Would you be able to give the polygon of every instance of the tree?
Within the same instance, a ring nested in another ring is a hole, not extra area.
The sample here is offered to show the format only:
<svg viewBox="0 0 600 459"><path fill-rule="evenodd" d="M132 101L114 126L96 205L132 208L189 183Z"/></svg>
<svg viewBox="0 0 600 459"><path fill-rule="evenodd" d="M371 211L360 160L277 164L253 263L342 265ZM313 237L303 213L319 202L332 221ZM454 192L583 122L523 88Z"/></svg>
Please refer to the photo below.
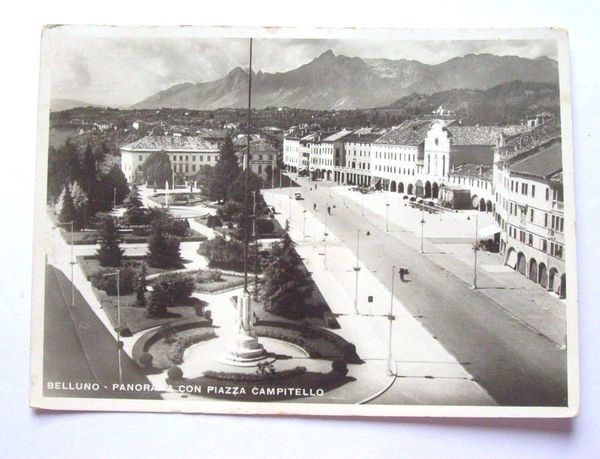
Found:
<svg viewBox="0 0 600 459"><path fill-rule="evenodd" d="M147 260L149 265L153 267L166 268L175 268L181 266L180 245L180 239L169 234L164 222L159 219L155 219L152 223L152 230L148 242L148 247Z"/></svg>
<svg viewBox="0 0 600 459"><path fill-rule="evenodd" d="M230 185L228 191L228 199L240 203L244 203L245 177L245 172L241 172ZM257 175L250 171L248 172L248 203L252 204L252 192L260 193L262 182L261 178Z"/></svg>
<svg viewBox="0 0 600 459"><path fill-rule="evenodd" d="M126 210L124 214L124 221L129 225L142 225L147 223L147 214L143 206L138 189L135 185L132 185L131 189L124 203Z"/></svg>
<svg viewBox="0 0 600 459"><path fill-rule="evenodd" d="M163 187L167 181L171 184L173 172L171 162L167 153L163 151L152 153L148 159L144 163L142 167L146 181L155 188Z"/></svg>
<svg viewBox="0 0 600 459"><path fill-rule="evenodd" d="M76 211L77 215L80 220L82 225L86 225L89 211L89 200L87 195L78 182L74 182L69 185L68 189L71 196L74 207Z"/></svg>
<svg viewBox="0 0 600 459"><path fill-rule="evenodd" d="M167 287L164 282L162 283L158 283L154 285L147 308L146 315L148 318L163 317L167 314L167 304L168 298Z"/></svg>
<svg viewBox="0 0 600 459"><path fill-rule="evenodd" d="M96 181L97 169L97 165L96 161L91 144L88 143L84 152L82 164L82 183L85 191L89 196L93 191L94 185Z"/></svg>
<svg viewBox="0 0 600 459"><path fill-rule="evenodd" d="M295 317L301 316L305 308L305 301L310 293L310 275L302 268L302 262L295 249L295 245L286 231L280 243L274 244L267 265L264 270L264 278L262 292L265 310L280 315Z"/></svg>
<svg viewBox="0 0 600 459"><path fill-rule="evenodd" d="M240 173L240 169L233 144L230 136L228 134L221 149L219 159L213 169L208 189L208 196L212 199L219 201L224 201L227 197L230 186Z"/></svg>
<svg viewBox="0 0 600 459"><path fill-rule="evenodd" d="M121 265L124 250L119 247L120 239L117 226L113 217L105 216L100 222L100 246L96 253L97 258L102 266L117 267Z"/></svg>
<svg viewBox="0 0 600 459"><path fill-rule="evenodd" d="M214 168L209 165L200 166L198 173L196 175L196 180L198 181L198 185L201 190L203 194L209 196L209 192L211 184L214 174Z"/></svg>
<svg viewBox="0 0 600 459"><path fill-rule="evenodd" d="M65 186L59 197L57 205L57 211L60 223L68 223L73 222L73 229L76 231L80 230L83 226L83 216L76 207L73 201L73 197L69 188L69 186Z"/></svg>
<svg viewBox="0 0 600 459"><path fill-rule="evenodd" d="M141 268L136 280L135 290L136 296L136 304L141 307L146 307L147 303L145 296L147 284L147 273L146 264L143 262Z"/></svg>

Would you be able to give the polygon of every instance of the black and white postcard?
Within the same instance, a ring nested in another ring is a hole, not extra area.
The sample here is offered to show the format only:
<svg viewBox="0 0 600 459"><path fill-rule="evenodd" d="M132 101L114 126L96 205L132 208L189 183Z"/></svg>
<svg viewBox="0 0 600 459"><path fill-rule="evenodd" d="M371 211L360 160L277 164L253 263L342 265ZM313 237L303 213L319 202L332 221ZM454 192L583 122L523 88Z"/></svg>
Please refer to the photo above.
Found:
<svg viewBox="0 0 600 459"><path fill-rule="evenodd" d="M576 244L568 37L565 31L549 29L441 30L47 26L42 34L33 273L31 407L59 410L152 411L208 413L466 417L574 417L579 411Z"/></svg>

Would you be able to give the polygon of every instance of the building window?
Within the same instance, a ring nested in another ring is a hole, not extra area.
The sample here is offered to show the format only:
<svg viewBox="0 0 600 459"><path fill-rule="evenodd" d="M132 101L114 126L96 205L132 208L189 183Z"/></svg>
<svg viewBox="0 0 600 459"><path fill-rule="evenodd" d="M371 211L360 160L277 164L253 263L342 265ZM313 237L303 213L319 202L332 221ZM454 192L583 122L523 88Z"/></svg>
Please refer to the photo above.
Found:
<svg viewBox="0 0 600 459"><path fill-rule="evenodd" d="M547 227L548 225L548 215L546 212L544 215L544 227Z"/></svg>
<svg viewBox="0 0 600 459"><path fill-rule="evenodd" d="M139 155L139 161L141 162L143 160L143 156L141 155Z"/></svg>
<svg viewBox="0 0 600 459"><path fill-rule="evenodd" d="M535 185L532 185L531 192L532 197L535 197Z"/></svg>
<svg viewBox="0 0 600 459"><path fill-rule="evenodd" d="M533 246L533 236L534 235L530 234L528 236L528 245Z"/></svg>
<svg viewBox="0 0 600 459"><path fill-rule="evenodd" d="M530 209L530 221L533 222L534 220L534 209Z"/></svg>
<svg viewBox="0 0 600 459"><path fill-rule="evenodd" d="M202 162L203 162L204 158L204 157L200 155L199 157L199 161Z"/></svg>
<svg viewBox="0 0 600 459"><path fill-rule="evenodd" d="M547 252L547 240L543 239L541 239L541 249L543 252Z"/></svg>
<svg viewBox="0 0 600 459"><path fill-rule="evenodd" d="M194 164L192 164L192 171L195 172L196 170L196 165Z"/></svg>
<svg viewBox="0 0 600 459"><path fill-rule="evenodd" d="M546 188L545 193L545 198L548 202L549 198L549 188Z"/></svg>

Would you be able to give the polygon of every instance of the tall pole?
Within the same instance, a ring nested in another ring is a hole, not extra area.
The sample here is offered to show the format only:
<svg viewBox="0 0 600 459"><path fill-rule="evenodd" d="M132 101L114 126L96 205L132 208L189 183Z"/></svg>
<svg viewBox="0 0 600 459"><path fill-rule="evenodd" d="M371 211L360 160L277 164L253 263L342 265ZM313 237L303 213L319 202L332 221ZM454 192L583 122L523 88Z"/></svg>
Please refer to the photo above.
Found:
<svg viewBox="0 0 600 459"><path fill-rule="evenodd" d="M70 224L71 229L70 248L70 266L71 288L71 306L74 307L74 266L75 262L74 255L74 221L71 221Z"/></svg>
<svg viewBox="0 0 600 459"><path fill-rule="evenodd" d="M303 239L305 242L306 238L306 209L304 209L303 212Z"/></svg>
<svg viewBox="0 0 600 459"><path fill-rule="evenodd" d="M355 293L354 310L355 314L359 314L358 307L358 280L360 268L359 263L359 248L360 234L360 230L357 230L357 234L356 257L356 264L354 268L355 274Z"/></svg>
<svg viewBox="0 0 600 459"><path fill-rule="evenodd" d="M424 252L424 226L425 222L423 209L424 209L423 205L421 205L421 222L420 220L421 226L421 236L420 253L423 254Z"/></svg>
<svg viewBox="0 0 600 459"><path fill-rule="evenodd" d="M256 217L257 219L256 210L256 191L254 190L252 191L253 199L253 234L255 249L255 261L254 272L255 270L254 277L254 298L257 299L258 297L258 239L256 227Z"/></svg>
<svg viewBox="0 0 600 459"><path fill-rule="evenodd" d="M365 196L364 190L363 192L361 188L361 216L365 217L364 216L364 194Z"/></svg>
<svg viewBox="0 0 600 459"><path fill-rule="evenodd" d="M325 209L325 224L324 241L323 239L324 245L324 266L326 270L327 268L327 246L328 226L328 219L327 215L328 215L327 209ZM327 208L327 204L326 202L326 206Z"/></svg>
<svg viewBox="0 0 600 459"><path fill-rule="evenodd" d="M392 366L392 326L394 318L393 314L394 296L394 284L395 272L396 268L394 264L392 267L392 281L391 285L390 306L390 310L388 318L389 320L388 348L388 374L393 377L394 373Z"/></svg>
<svg viewBox="0 0 600 459"><path fill-rule="evenodd" d="M386 232L390 231L389 230L389 223L388 225L389 219L389 205L390 207L389 200L389 184L388 186L388 191L386 194L386 204L385 202L386 210L386 217L385 224Z"/></svg>
<svg viewBox="0 0 600 459"><path fill-rule="evenodd" d="M122 371L121 350L122 346L121 335L121 318L120 295L120 270L116 270L117 286L117 335L118 357L118 364L119 380L119 384L123 383L122 382Z"/></svg>
<svg viewBox="0 0 600 459"><path fill-rule="evenodd" d="M245 177L244 196L244 264L244 294L248 295L248 239L249 225L248 216L248 195L249 163L251 138L250 134L251 112L251 96L252 74L252 38L250 38L249 47L249 63L248 86L248 100L247 123L247 148L245 153L244 164L245 168L244 173Z"/></svg>
<svg viewBox="0 0 600 459"><path fill-rule="evenodd" d="M113 209L116 208L116 189L117 188L113 187Z"/></svg>
<svg viewBox="0 0 600 459"><path fill-rule="evenodd" d="M478 214L476 214L475 219L475 231L473 251L474 251L474 263L473 284L473 289L477 290L477 269L478 245Z"/></svg>

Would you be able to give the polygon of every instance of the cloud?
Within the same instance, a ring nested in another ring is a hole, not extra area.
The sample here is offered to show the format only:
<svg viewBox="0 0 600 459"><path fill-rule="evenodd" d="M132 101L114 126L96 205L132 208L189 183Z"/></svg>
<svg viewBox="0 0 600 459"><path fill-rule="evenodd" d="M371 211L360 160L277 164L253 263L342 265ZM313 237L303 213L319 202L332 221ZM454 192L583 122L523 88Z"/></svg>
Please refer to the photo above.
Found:
<svg viewBox="0 0 600 459"><path fill-rule="evenodd" d="M181 36L158 37L138 36L84 36L66 35L53 49L51 55L53 97L75 99L93 103L121 106L132 104L173 85L186 82L205 82L221 78L236 66L248 67L248 38L212 38ZM292 39L271 38L254 40L253 69L271 73L291 70L307 63L328 49L339 55L395 59L413 59L429 64L435 64L470 53L487 53L535 58L544 55L556 58L556 46L553 41L509 40L397 41L384 40Z"/></svg>

